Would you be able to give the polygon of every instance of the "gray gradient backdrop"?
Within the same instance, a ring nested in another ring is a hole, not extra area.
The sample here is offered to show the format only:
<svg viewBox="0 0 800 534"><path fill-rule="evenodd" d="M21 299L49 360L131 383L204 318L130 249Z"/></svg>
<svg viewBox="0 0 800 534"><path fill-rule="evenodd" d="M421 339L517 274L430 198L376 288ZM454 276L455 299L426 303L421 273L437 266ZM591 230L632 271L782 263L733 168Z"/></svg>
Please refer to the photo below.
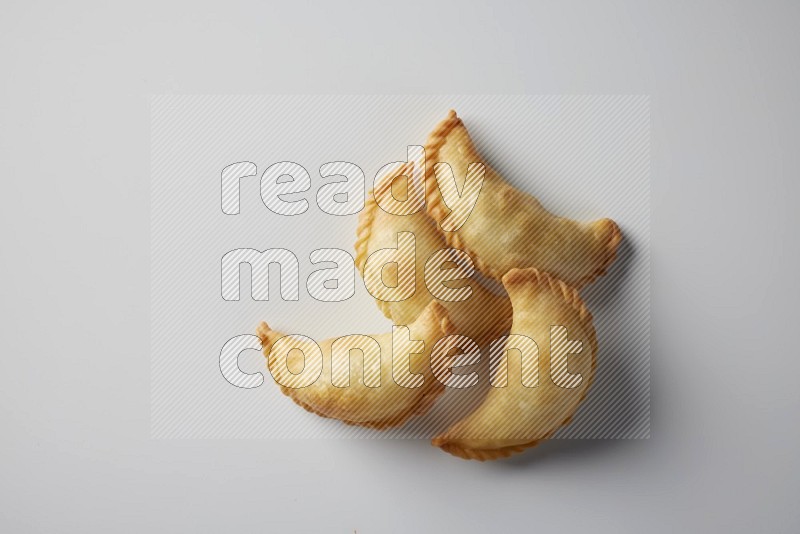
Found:
<svg viewBox="0 0 800 534"><path fill-rule="evenodd" d="M492 2L359 4L315 6L233 2L53 3L6 1L0 19L0 162L5 171L2 217L3 263L2 331L7 350L0 362L0 531L77 531L458 532L516 531L643 532L797 532L800 528L799 366L793 333L798 299L798 184L800 131L799 5L795 2ZM149 239L149 94L222 94L243 93L650 94L652 119L652 438L648 440L560 441L510 461L488 464L467 463L410 440L150 440Z"/></svg>

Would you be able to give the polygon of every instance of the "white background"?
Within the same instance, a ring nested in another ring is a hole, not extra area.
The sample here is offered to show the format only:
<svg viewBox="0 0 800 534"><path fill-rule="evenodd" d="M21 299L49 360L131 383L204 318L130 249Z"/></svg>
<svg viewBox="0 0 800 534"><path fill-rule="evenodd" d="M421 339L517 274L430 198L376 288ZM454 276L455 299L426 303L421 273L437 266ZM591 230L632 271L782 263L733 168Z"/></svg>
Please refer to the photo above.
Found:
<svg viewBox="0 0 800 534"><path fill-rule="evenodd" d="M0 19L0 162L4 171L2 221L2 328L6 349L1 361L0 522L3 531L312 531L329 532L646 531L797 532L800 525L800 458L798 364L794 332L798 297L798 142L800 138L798 4L791 2L542 2L374 3L318 6L228 2L43 3L5 1ZM149 439L149 98L152 93L516 93L652 94L653 438L645 441L556 441L516 460L489 464L467 463L411 441L153 441Z"/></svg>
<svg viewBox="0 0 800 534"><path fill-rule="evenodd" d="M243 334L254 335L257 323L265 320L276 330L320 340L351 334L373 334L391 331L391 322L382 315L353 268L354 295L343 302L322 302L311 297L305 285L310 273L320 268L309 263L312 250L334 247L353 255L358 216L332 216L318 208L316 194L324 181L317 170L327 161L342 159L359 164L370 190L380 167L407 158L407 145L424 145L428 134L452 106L460 112L483 157L513 184L536 197L557 215L588 221L610 216L620 227L625 239L608 274L582 291L582 298L593 314L599 345L598 370L587 400L559 437L596 438L648 437L650 428L649 366L650 360L650 129L649 97L639 95L605 96L426 96L192 96L158 95L152 101L151 304L152 436L158 438L431 438L447 429L485 394L489 379L484 365L481 384L468 390L451 389L429 413L397 428L382 432L343 424L308 413L283 396L266 369L264 356L257 350L245 351L238 360L244 372L267 375L264 386L249 390L231 386L220 373L220 352L226 341ZM225 301L221 295L221 257L238 248L285 248L298 258L300 277L297 301L284 301L279 295L278 268L272 267L269 301L251 299L251 267L240 267L239 301ZM260 177L271 163L287 160L299 163L310 173L310 191L292 196L309 202L307 212L290 217L268 211L260 195ZM254 175L239 180L240 213L226 216L220 207L220 176L222 168L246 159L259 167Z"/></svg>

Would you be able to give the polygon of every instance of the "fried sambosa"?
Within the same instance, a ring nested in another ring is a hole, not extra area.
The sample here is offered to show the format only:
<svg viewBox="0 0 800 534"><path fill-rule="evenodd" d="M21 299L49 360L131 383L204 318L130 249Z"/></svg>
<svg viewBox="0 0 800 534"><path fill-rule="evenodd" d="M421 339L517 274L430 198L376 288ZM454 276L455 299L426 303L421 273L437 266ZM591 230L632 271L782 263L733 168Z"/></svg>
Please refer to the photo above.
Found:
<svg viewBox="0 0 800 534"><path fill-rule="evenodd" d="M267 323L261 323L257 330L270 371L284 394L310 412L354 425L382 429L401 425L412 416L424 414L445 388L434 376L436 362L431 363L431 354L436 342L455 332L444 307L432 301L409 326L395 326L393 332L372 336L354 335L325 340L317 345L305 336L283 334L271 329ZM441 359L438 364L447 365L447 361Z"/></svg>
<svg viewBox="0 0 800 534"><path fill-rule="evenodd" d="M548 212L536 198L513 187L483 161L478 153L462 121L452 110L448 117L438 125L431 134L425 147L427 164L425 186L428 212L448 231L448 241L451 246L465 250L471 255L478 269L487 276L498 280L512 268L536 268L579 288L603 274L614 260L621 236L618 226L610 218L584 223L556 216ZM473 210L466 219L449 224L445 220L457 206L462 212L466 201L468 213L471 200L475 202ZM469 171L476 186L464 196ZM472 163L484 164L483 186L478 189L480 166ZM466 198L470 192L474 195L470 201Z"/></svg>
<svg viewBox="0 0 800 534"><path fill-rule="evenodd" d="M562 426L569 422L584 399L594 377L596 363L597 343L591 315L581 300L576 290L534 269L513 269L502 278L510 296L514 312L511 334L495 343L490 351L491 387L486 397L477 409L433 440L433 444L454 455L467 459L488 460L509 456L548 439Z"/></svg>
<svg viewBox="0 0 800 534"><path fill-rule="evenodd" d="M435 280L425 280L426 263L437 252L448 248L444 235L424 209L404 216L387 212L378 205L378 201L389 196L407 197L407 190L410 186L412 163L400 171L409 177L405 187L396 179L399 175L389 176L379 183L360 214L357 235L355 264L369 288L378 276L389 286L397 286L400 266L389 264L384 269L364 269L370 255L379 250L398 247L398 234L409 233L414 235L415 249L414 282L415 290L409 298L399 301L390 301L375 298L379 309L396 324L406 324L414 320L424 308L437 298L428 290L438 284ZM486 288L477 279L473 278L467 282L452 282L459 287L471 287L471 295L465 300L453 301L437 300L446 308L458 334L470 337L481 345L509 330L511 318L511 302L503 289L496 293ZM450 249L443 254L449 254L453 264L459 263L458 252Z"/></svg>

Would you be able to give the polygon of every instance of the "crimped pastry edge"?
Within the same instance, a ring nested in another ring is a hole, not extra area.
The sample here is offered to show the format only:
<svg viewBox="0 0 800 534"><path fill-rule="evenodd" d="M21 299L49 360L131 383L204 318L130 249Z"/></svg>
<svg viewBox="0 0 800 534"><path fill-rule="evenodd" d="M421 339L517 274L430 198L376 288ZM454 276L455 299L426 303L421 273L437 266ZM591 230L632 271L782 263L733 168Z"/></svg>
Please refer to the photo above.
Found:
<svg viewBox="0 0 800 534"><path fill-rule="evenodd" d="M355 260L355 265L363 279L364 275L364 268L368 255L368 243L371 238L375 219L376 210L380 209L376 199L378 195L385 193L387 189L391 188L394 177L391 178L387 177L384 181L378 184L377 189L371 190L367 196L364 208L359 215L356 233L357 237L354 247L356 253ZM390 303L378 299L374 299L378 308L386 318L392 319L391 314ZM400 168L400 173L408 171L410 165L406 164ZM401 175L396 173L395 177Z"/></svg>
<svg viewBox="0 0 800 534"><path fill-rule="evenodd" d="M408 412L388 421L356 421L337 418L320 412L308 404L294 397L291 393L292 389L279 384L280 391L305 410L321 417L335 419L348 425L369 428L377 430L384 430L403 425L412 417L423 415L428 412L438 398L444 392L445 386L432 375L423 387L423 394L419 402ZM440 303L433 301L426 308L430 308L439 326L439 330L443 337L456 333L456 328L450 319L446 309ZM268 323L261 321L256 330L256 335L262 340L262 352L267 359L271 347L282 335L271 328Z"/></svg>
<svg viewBox="0 0 800 534"><path fill-rule="evenodd" d="M468 449L449 442L442 436L435 437L432 441L433 445L452 455L463 459L483 461L505 458L536 446L543 442L548 440L561 428L569 424L585 400L594 381L597 365L598 344L591 314L579 294L578 290L544 272L534 268L516 269L511 269L501 280L506 287L527 283L531 283L549 288L552 293L563 298L577 313L582 325L589 337L589 342L592 352L592 370L589 382L578 403L577 409L545 436L527 443L493 449Z"/></svg>
<svg viewBox="0 0 800 534"><path fill-rule="evenodd" d="M463 123L455 111L451 109L447 117L438 124L430 134L425 147L426 161L430 163L426 165L425 187L426 203L426 210L438 224L448 215L448 211L444 204L438 189L438 183L435 176L434 167L437 162L440 150L452 130ZM606 251L601 265L591 273L583 277L574 286L580 288L591 283L606 272L616 258L617 250L622 238L621 230L614 220L607 219L613 225L611 238L606 244ZM464 243L458 231L454 232L445 232L445 237L449 246L463 250L471 257L477 269L487 277L500 281L506 272L493 267L474 251Z"/></svg>

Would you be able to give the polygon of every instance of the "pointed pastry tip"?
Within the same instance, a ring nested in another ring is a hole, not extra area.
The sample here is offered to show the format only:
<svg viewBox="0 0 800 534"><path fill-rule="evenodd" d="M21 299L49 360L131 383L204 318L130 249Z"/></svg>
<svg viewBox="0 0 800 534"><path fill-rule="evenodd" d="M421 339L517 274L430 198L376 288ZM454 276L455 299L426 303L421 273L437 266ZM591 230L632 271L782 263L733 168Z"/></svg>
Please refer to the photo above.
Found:
<svg viewBox="0 0 800 534"><path fill-rule="evenodd" d="M427 306L426 311L429 311L432 316L439 326L441 332L445 335L451 335L456 332L456 328L450 319L449 315L446 308L442 304L435 300L434 300Z"/></svg>
<svg viewBox="0 0 800 534"><path fill-rule="evenodd" d="M256 331L256 335L263 340L262 341L266 339L271 331L271 329L266 322L263 321L258 324Z"/></svg>
<svg viewBox="0 0 800 534"><path fill-rule="evenodd" d="M622 238L622 234L617 222L607 218L605 219L601 219L593 223L595 234L598 238L609 246L615 249L619 244Z"/></svg>
<svg viewBox="0 0 800 534"><path fill-rule="evenodd" d="M532 282L533 283L537 283L541 280L549 276L534 268L513 268L501 277L501 281L506 288L519 284Z"/></svg>
<svg viewBox="0 0 800 534"><path fill-rule="evenodd" d="M266 351L270 351L272 346L276 340L280 337L280 334L274 331L267 323L262 321L258 326L256 330L256 335L261 339L262 345L262 350Z"/></svg>

